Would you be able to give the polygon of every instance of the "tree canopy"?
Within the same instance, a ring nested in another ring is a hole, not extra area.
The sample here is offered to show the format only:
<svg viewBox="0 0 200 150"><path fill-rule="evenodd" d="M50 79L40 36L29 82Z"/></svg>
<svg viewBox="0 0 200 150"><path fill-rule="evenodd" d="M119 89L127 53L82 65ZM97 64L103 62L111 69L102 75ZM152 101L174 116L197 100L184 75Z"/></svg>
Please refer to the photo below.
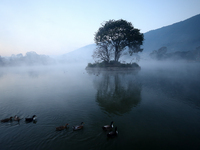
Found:
<svg viewBox="0 0 200 150"><path fill-rule="evenodd" d="M114 61L118 62L119 58L123 55L123 51L127 48L128 48L129 54L132 55L133 53L142 52L143 48L142 50L140 47L143 43L144 38L142 33L140 33L140 30L133 27L132 23L122 19L118 20L111 20L107 21L104 23L102 25L95 34L95 36L94 40L97 46L97 48L94 52L93 57L98 58L102 59L101 60L109 62L114 57Z"/></svg>

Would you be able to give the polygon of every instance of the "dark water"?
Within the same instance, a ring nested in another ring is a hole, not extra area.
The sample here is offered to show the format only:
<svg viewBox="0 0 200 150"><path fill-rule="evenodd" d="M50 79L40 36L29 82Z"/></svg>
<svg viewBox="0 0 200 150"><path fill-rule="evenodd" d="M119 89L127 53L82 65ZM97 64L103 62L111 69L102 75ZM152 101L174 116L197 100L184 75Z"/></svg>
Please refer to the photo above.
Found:
<svg viewBox="0 0 200 150"><path fill-rule="evenodd" d="M91 150L98 149L118 150L125 149L199 149L200 143L200 65L193 63L161 63L142 63L139 65L143 68L137 72L114 72L96 71L94 72L85 70L85 65L73 65L46 67L0 68L0 120L12 116L17 115L23 118L37 114L37 123L25 123L24 119L19 122L0 123L0 149L5 150L9 149L13 150L20 149L40 149L44 150L59 149L68 149L72 150L83 149ZM119 136L109 140L101 127L105 124L109 124L114 120L114 126L118 126ZM84 121L84 129L79 131L73 131L71 127ZM62 131L55 131L55 127L69 123L69 128Z"/></svg>

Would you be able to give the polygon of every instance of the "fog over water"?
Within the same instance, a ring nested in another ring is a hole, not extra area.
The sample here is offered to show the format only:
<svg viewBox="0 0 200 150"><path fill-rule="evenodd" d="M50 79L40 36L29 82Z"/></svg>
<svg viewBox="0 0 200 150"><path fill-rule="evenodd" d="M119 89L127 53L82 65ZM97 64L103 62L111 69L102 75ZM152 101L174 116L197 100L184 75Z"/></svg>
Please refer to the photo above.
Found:
<svg viewBox="0 0 200 150"><path fill-rule="evenodd" d="M7 118L16 115L23 118L20 122L14 121L6 123L0 123L0 144L2 149L73 149L150 149L197 149L200 145L200 77L200 64L193 62L169 61L150 61L141 59L138 63L141 67L141 70L130 72L126 72L94 70L85 70L87 63L66 64L41 66L3 67L0 68L0 119ZM110 124L114 120L114 126L118 127L119 135L115 138L109 140L101 127L106 124ZM37 123L25 123L24 118L30 116L37 115ZM73 131L71 127L84 121L84 128L79 131ZM58 126L64 125L68 122L70 127L60 132L54 130Z"/></svg>

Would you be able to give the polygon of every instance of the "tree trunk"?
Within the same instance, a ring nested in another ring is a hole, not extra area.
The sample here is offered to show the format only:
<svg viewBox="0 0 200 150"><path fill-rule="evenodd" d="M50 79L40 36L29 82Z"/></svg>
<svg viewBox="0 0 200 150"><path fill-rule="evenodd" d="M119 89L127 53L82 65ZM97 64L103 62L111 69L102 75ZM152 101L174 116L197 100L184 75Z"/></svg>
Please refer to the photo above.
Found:
<svg viewBox="0 0 200 150"><path fill-rule="evenodd" d="M119 51L118 50L118 46L115 46L115 58L114 58L116 63L117 61L118 63L119 57L118 58Z"/></svg>

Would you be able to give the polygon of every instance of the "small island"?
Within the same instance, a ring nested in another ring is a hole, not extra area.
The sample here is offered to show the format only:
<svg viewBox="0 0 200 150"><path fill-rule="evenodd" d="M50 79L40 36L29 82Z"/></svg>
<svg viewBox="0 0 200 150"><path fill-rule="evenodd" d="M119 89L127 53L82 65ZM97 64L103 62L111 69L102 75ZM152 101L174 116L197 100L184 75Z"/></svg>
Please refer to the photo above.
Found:
<svg viewBox="0 0 200 150"><path fill-rule="evenodd" d="M89 69L93 69L95 68L103 70L117 71L130 70L128 71L133 70L140 70L141 68L138 64L134 62L135 63L122 63L113 61L109 62L101 61L103 62L97 63L99 62L92 64L93 63L88 63L88 66L86 67L87 71Z"/></svg>
<svg viewBox="0 0 200 150"><path fill-rule="evenodd" d="M119 62L120 57L128 54L131 56L135 53L141 52L144 50L139 47L143 44L144 37L142 33L140 33L140 30L133 27L132 23L122 19L118 20L111 20L107 21L104 23L102 23L102 25L95 34L95 36L94 40L96 44L97 48L95 49L93 54L92 56L95 61L95 63L88 63L88 65L85 69L92 69L97 68L107 70L133 70L140 69L140 66L136 63L131 63L133 62L127 63L123 63Z"/></svg>

